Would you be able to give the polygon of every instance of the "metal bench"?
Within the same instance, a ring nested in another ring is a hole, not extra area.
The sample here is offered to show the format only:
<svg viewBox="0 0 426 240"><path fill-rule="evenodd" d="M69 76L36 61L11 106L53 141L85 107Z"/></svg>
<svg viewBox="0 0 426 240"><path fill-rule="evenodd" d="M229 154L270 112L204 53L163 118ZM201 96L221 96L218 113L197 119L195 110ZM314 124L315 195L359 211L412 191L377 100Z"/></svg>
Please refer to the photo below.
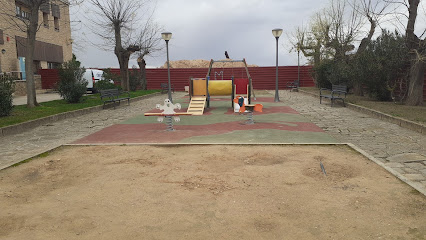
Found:
<svg viewBox="0 0 426 240"><path fill-rule="evenodd" d="M331 100L331 106L333 106L333 102L338 99L342 100L343 104L344 107L345 105L345 100L347 93L347 86L345 85L332 85L332 89L321 88L320 91L320 105L321 103L322 98L327 98Z"/></svg>
<svg viewBox="0 0 426 240"><path fill-rule="evenodd" d="M121 100L127 100L128 102L128 106L130 103L130 93L121 91L118 89L108 89L106 90L99 90L101 99L104 103L103 108L104 108L106 103L111 102L115 103L114 104L114 110L117 101L120 105ZM121 95L127 95L125 96L119 96Z"/></svg>
<svg viewBox="0 0 426 240"><path fill-rule="evenodd" d="M168 84L166 83L161 83L161 93L164 94L162 93L167 93L168 91ZM172 83L171 86L171 90L174 94L174 88Z"/></svg>
<svg viewBox="0 0 426 240"><path fill-rule="evenodd" d="M297 80L289 82L286 83L286 88L289 88L291 92L292 91L297 91L299 87L299 81Z"/></svg>

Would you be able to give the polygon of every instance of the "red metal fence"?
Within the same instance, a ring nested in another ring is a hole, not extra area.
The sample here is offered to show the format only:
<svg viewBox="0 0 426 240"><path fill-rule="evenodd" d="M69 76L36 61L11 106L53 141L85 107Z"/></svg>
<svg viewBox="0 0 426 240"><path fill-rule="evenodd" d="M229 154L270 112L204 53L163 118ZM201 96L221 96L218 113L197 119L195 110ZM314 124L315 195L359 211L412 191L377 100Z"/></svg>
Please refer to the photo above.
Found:
<svg viewBox="0 0 426 240"><path fill-rule="evenodd" d="M253 88L260 90L271 90L275 89L276 69L275 67L249 67L248 69L253 81ZM176 69L170 69L171 81L177 91L183 91L185 86L189 86L189 77L198 78L205 78L208 70L207 68L180 68ZM160 83L168 83L168 78L167 69L159 69L147 69L146 76L147 74L148 89L160 89ZM245 78L246 74L244 68L238 67L240 68L213 68L210 75L212 80L230 79L232 75L236 78ZM279 84L279 89L284 89L287 82L293 81L298 79L298 66L281 66L278 68ZM52 89L58 81L58 71L55 69L41 69L40 73L42 77L42 85L43 89ZM311 87L315 85L310 73L311 67L309 66L300 66L300 87ZM423 90L424 99L426 100L426 85L425 83ZM119 74L120 70L118 69L110 69L114 73Z"/></svg>
<svg viewBox="0 0 426 240"><path fill-rule="evenodd" d="M276 67L249 67L248 69L253 81L253 88L261 90L270 90L275 89L276 73ZM189 86L189 80L191 77L196 78L205 78L209 68L177 68L175 69L170 69L171 82L176 90L183 91L185 86ZM236 78L246 78L247 76L244 68L213 68L210 75L210 80L215 80L230 79L232 75ZM168 83L168 78L167 69L147 69L147 89L160 89L160 83ZM279 84L279 89L285 89L286 82L298 80L298 73L297 66L282 66L278 68ZM300 86L305 87L315 86L314 82L309 72L311 68L310 66L300 66ZM118 69L110 69L114 73L119 74L120 70Z"/></svg>
<svg viewBox="0 0 426 240"><path fill-rule="evenodd" d="M58 71L58 69L41 69L40 68L39 73L41 76L42 89L53 89L57 86L56 85L59 80Z"/></svg>

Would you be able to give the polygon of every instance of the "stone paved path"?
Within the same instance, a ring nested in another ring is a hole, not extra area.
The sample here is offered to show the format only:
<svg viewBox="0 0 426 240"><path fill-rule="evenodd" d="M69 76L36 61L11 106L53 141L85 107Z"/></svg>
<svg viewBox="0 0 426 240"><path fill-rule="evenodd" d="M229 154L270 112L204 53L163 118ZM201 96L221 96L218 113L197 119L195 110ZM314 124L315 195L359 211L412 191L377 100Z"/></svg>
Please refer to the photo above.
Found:
<svg viewBox="0 0 426 240"><path fill-rule="evenodd" d="M154 96L140 101L130 103L128 107L126 103L122 103L120 107L107 109L97 112L84 115L79 117L66 119L49 124L41 126L23 133L4 137L0 137L0 170L12 164L26 159L62 145L67 144L91 134L111 125L119 123L129 118L140 115L149 110L153 109L157 103L163 102L166 94ZM174 93L172 97L183 97L186 93Z"/></svg>
<svg viewBox="0 0 426 240"><path fill-rule="evenodd" d="M328 103L320 105L318 99L301 93L285 91L280 91L280 101L286 101L293 108L302 114L335 138L342 142L354 144L404 176L411 181L422 184L426 190L426 139L425 135L400 127L394 124L381 121L364 114L342 107L337 104L332 109ZM156 104L164 101L165 95L159 95L133 103L129 106L124 105L115 109L110 109L45 125L20 134L0 138L0 169L61 145L69 143L112 125L141 114L146 111L153 109ZM183 92L174 94L174 98L185 96Z"/></svg>
<svg viewBox="0 0 426 240"><path fill-rule="evenodd" d="M280 91L280 97L281 101L287 101L291 107L309 119L318 126L322 128L329 134L340 141L346 143L351 143L357 146L366 152L412 181L422 184L424 189L426 189L426 136L408 129L402 128L395 124L385 122L361 113L345 108L338 104L335 104L332 109L328 101L319 104L319 99L302 93L285 91Z"/></svg>

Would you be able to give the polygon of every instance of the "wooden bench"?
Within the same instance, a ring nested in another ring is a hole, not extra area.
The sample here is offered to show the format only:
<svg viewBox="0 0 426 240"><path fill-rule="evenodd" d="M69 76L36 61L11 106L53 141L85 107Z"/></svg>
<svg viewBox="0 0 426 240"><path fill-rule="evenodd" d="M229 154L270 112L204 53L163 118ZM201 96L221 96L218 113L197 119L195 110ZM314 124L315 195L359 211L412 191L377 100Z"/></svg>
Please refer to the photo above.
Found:
<svg viewBox="0 0 426 240"><path fill-rule="evenodd" d="M127 100L128 102L128 106L130 103L130 93L121 91L118 89L108 89L106 90L100 90L100 96L104 103L103 108L104 108L106 103L111 102L115 103L114 104L114 110L115 108L115 104L117 101L120 105L121 100ZM125 94L128 96L121 96L119 95L124 95Z"/></svg>
<svg viewBox="0 0 426 240"><path fill-rule="evenodd" d="M320 91L320 105L321 103L322 98L329 98L331 101L331 106L333 106L333 102L338 99L342 100L343 104L344 107L345 105L345 100L347 93L347 86L345 85L332 85L332 89L321 88ZM327 92L322 92L325 91Z"/></svg>
<svg viewBox="0 0 426 240"><path fill-rule="evenodd" d="M167 93L168 91L168 84L166 83L161 83L161 93L164 94L162 93ZM171 91L174 93L173 83L172 85L171 83Z"/></svg>

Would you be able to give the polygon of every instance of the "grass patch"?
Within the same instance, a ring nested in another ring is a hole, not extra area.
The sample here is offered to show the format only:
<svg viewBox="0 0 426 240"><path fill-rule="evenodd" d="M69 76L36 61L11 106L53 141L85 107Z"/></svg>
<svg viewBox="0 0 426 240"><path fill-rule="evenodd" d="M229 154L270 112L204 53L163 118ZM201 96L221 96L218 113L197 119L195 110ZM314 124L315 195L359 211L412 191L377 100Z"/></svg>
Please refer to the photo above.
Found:
<svg viewBox="0 0 426 240"><path fill-rule="evenodd" d="M398 103L390 102L385 102L379 101L372 99L367 96L356 96L352 94L348 94L345 101L351 103L355 104L371 109L384 113L388 114L392 116L401 118L424 124L426 123L426 106L409 106ZM308 92L315 93L319 95L319 89L314 87L304 87L300 89Z"/></svg>
<svg viewBox="0 0 426 240"><path fill-rule="evenodd" d="M92 107L96 106L103 105L103 102L100 98L100 93L83 96L81 103L70 104L63 100L57 100L46 102L40 103L40 106L35 108L27 108L26 105L21 105L15 106L10 116L0 118L0 127L3 127L37 119L50 116L61 113ZM160 90L141 90L134 92L130 92L131 99L133 98L158 92Z"/></svg>
<svg viewBox="0 0 426 240"><path fill-rule="evenodd" d="M422 195L422 193L415 189L412 189L410 192L411 194L416 195Z"/></svg>
<svg viewBox="0 0 426 240"><path fill-rule="evenodd" d="M33 157L29 158L14 164L6 168L9 168L16 167L29 162L35 159L40 158L44 158L48 156L49 156L50 152L51 151L47 151L47 152L42 153Z"/></svg>

